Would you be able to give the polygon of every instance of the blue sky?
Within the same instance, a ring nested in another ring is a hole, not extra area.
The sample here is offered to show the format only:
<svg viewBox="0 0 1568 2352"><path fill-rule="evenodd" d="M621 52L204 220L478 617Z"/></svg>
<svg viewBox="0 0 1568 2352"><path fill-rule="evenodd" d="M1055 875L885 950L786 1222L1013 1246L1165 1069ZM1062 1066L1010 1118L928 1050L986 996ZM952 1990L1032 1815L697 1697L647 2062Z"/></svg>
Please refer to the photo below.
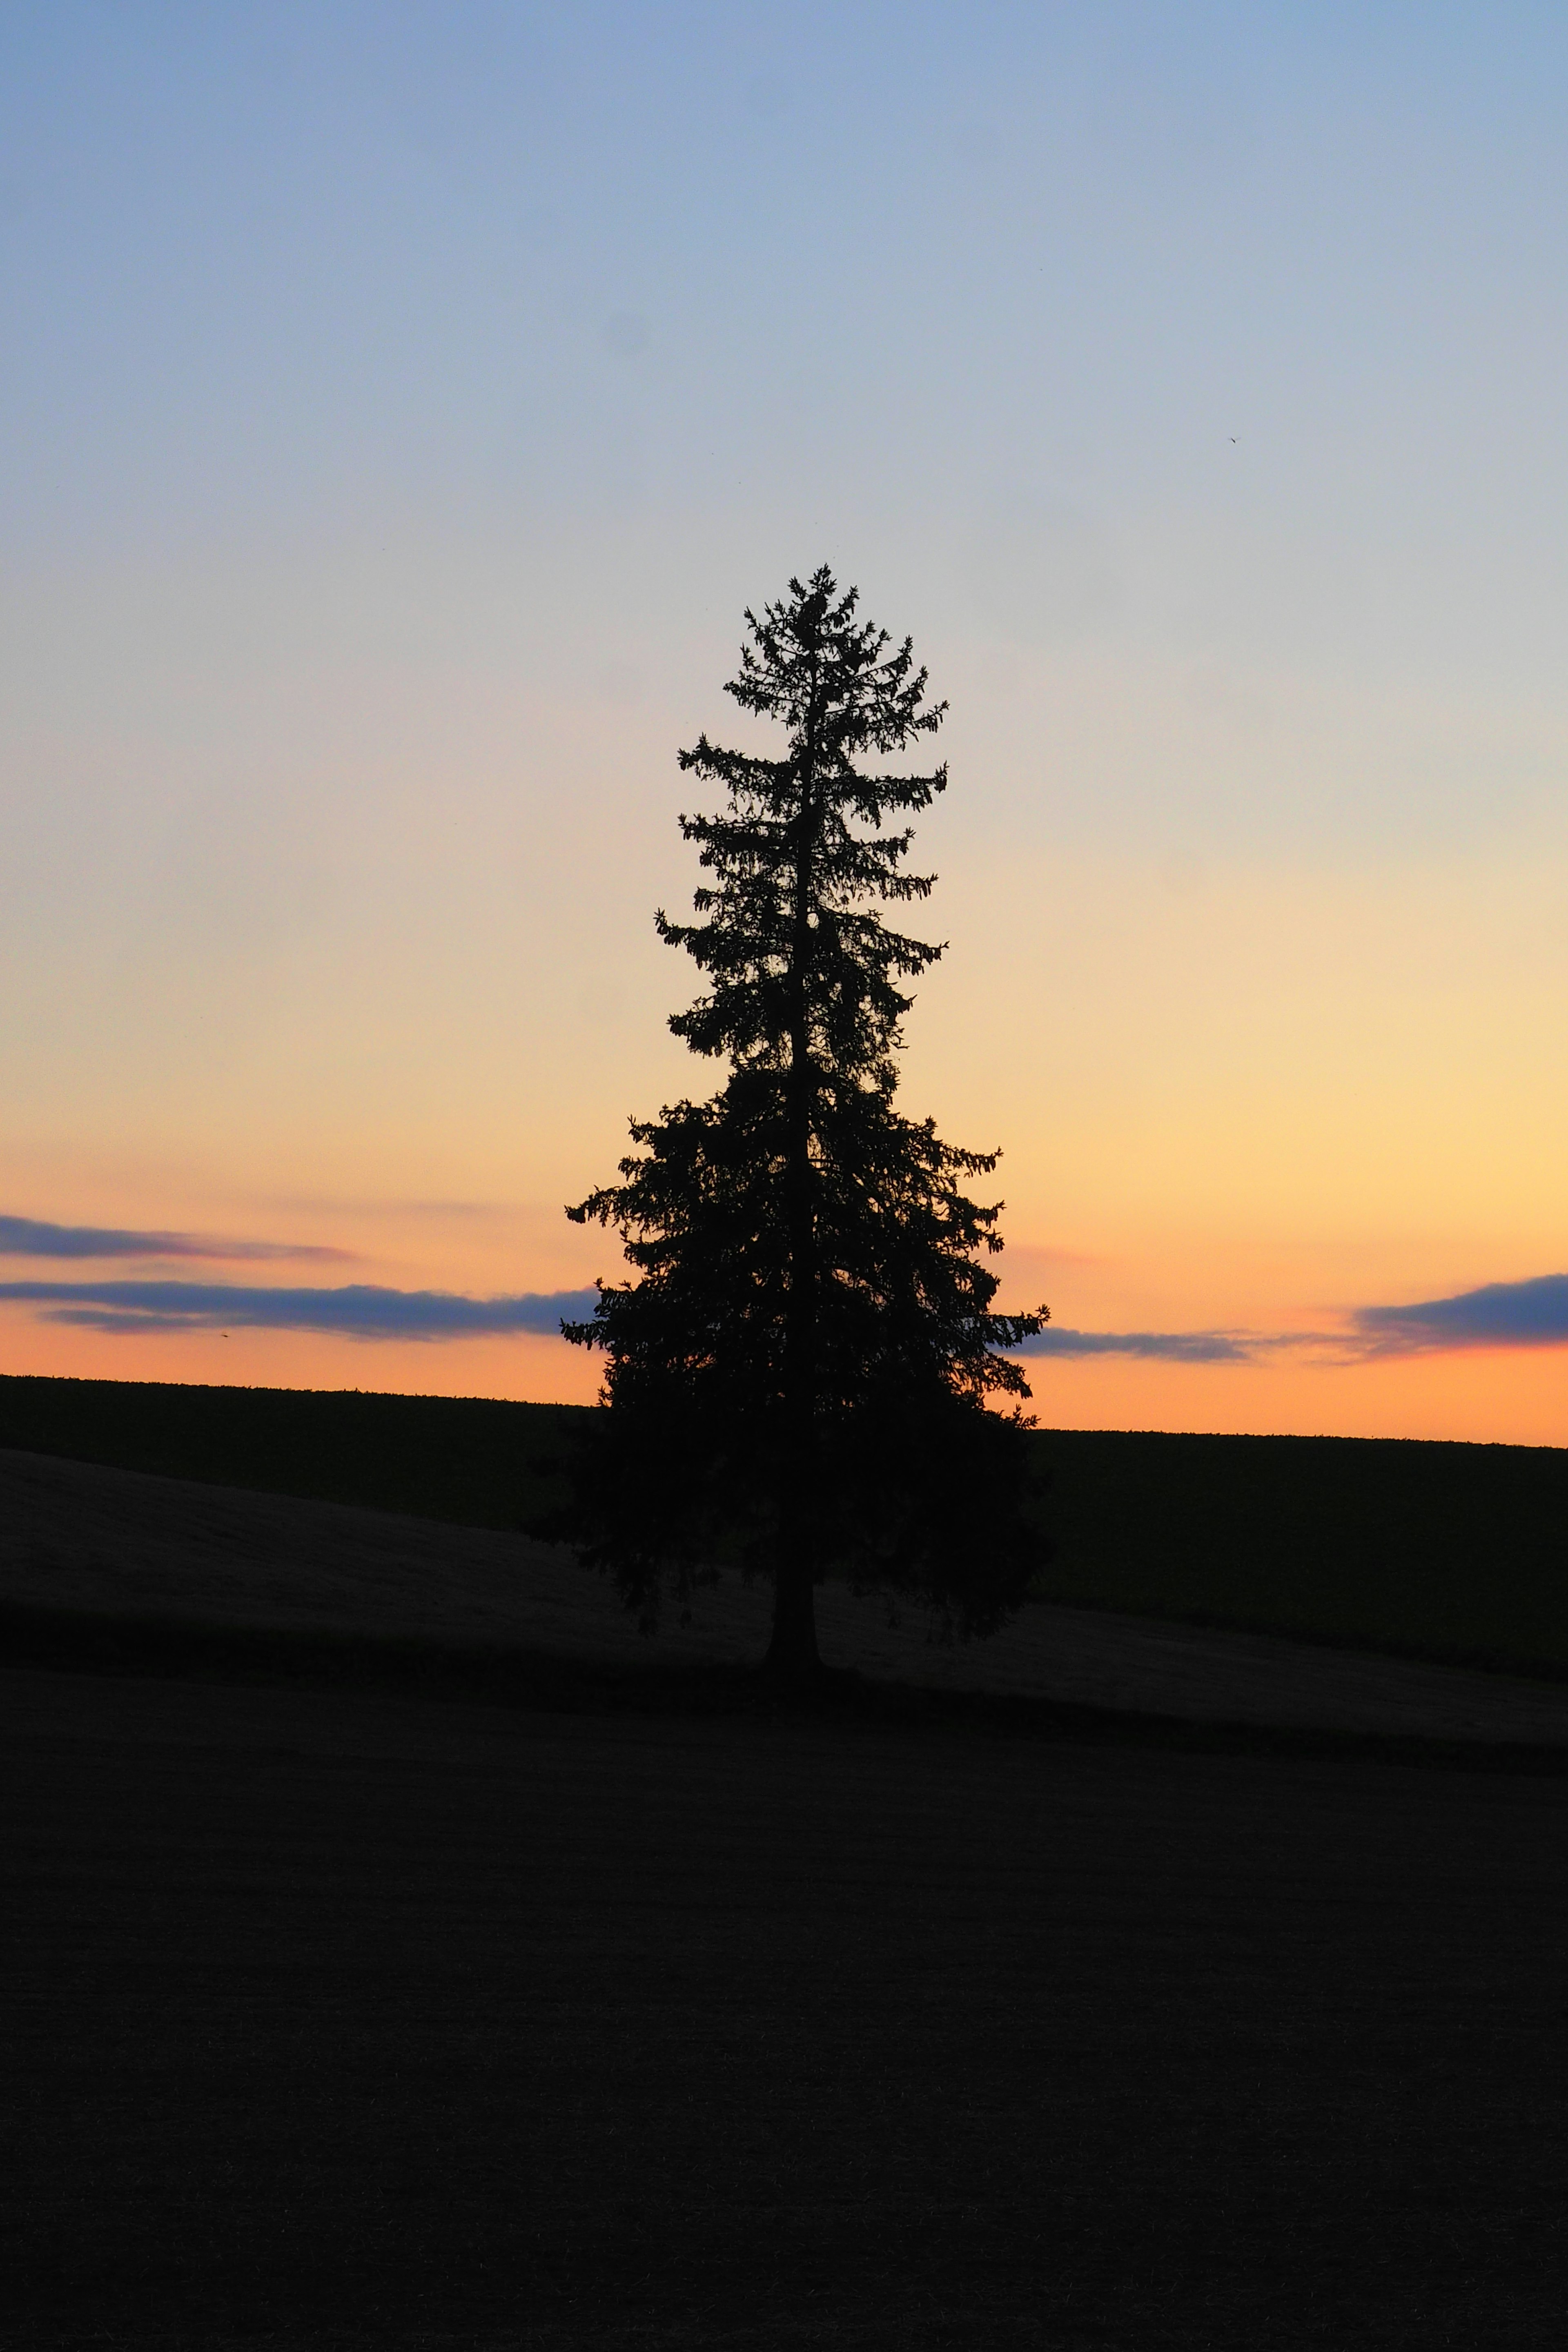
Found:
<svg viewBox="0 0 1568 2352"><path fill-rule="evenodd" d="M82 6L9 8L0 37L9 340L2 459L12 548L49 557L206 547L237 532L382 543L521 526L611 541L639 514L665 534L678 596L699 597L721 517L841 540L1022 643L1105 625L1191 645L1223 626L1280 657L1352 670L1374 658L1427 677L1455 657L1515 679L1553 647L1564 568L1559 436L1568 21L1551 8L880 7ZM531 579L535 606L641 611L647 554L633 581Z"/></svg>

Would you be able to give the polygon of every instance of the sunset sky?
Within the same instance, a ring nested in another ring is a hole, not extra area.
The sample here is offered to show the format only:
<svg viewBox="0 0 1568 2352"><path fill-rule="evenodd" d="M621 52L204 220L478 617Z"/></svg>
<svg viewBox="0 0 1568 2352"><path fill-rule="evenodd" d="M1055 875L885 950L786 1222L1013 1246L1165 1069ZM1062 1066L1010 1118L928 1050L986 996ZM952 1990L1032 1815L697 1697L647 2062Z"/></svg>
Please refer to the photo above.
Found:
<svg viewBox="0 0 1568 2352"><path fill-rule="evenodd" d="M0 14L0 556L5 911L0 931L0 1370L586 1399L596 1368L551 1333L616 1252L561 1211L615 1169L628 1118L718 1081L664 1030L697 980L650 920L689 901L678 746L742 725L727 698L743 612L824 561L931 666L952 785L918 836L945 956L910 1016L903 1100L958 1143L1004 1149L1005 1305L1049 1300L1055 1328L1029 1374L1045 1423L1568 1441L1568 21L1562 5L666 5L16 0Z"/></svg>

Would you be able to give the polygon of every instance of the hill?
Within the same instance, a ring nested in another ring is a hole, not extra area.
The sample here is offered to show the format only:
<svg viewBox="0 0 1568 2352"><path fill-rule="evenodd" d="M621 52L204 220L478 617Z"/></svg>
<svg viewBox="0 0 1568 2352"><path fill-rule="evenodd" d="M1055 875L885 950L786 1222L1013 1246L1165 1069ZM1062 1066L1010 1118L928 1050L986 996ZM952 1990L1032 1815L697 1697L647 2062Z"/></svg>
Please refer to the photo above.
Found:
<svg viewBox="0 0 1568 2352"><path fill-rule="evenodd" d="M1040 1431L1035 1440L1047 1488L1038 1508L1057 1547L1038 1593L1053 1601L1532 1673L1568 1676L1568 1453L1563 1449L1376 1440ZM0 1376L0 1446L261 1492L367 1507L478 1528L515 1530L551 1498L549 1465L584 1407L350 1392L258 1390Z"/></svg>

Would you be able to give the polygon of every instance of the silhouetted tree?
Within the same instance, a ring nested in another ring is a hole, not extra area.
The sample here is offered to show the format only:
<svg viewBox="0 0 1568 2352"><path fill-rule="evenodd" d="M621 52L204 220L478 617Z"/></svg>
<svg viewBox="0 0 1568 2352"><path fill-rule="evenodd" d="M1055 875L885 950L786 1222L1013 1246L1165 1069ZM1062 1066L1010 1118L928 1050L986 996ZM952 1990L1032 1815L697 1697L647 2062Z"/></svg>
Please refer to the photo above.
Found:
<svg viewBox="0 0 1568 2352"><path fill-rule="evenodd" d="M784 756L770 759L699 740L679 764L728 794L722 814L679 820L710 880L695 893L693 923L655 918L662 938L693 956L708 991L669 1024L695 1053L731 1065L721 1091L634 1124L619 1179L566 1213L616 1230L638 1280L602 1285L595 1316L564 1334L607 1354L605 1403L578 1466L569 1525L584 1557L610 1571L650 1622L667 1589L685 1596L723 1560L772 1576L775 1596L770 1665L790 1674L816 1668L815 1585L828 1569L921 1599L959 1632L991 1631L1017 1602L1044 1549L1022 1515L1026 1423L985 1407L989 1394L1028 1395L1020 1367L995 1350L1039 1329L1047 1312L1004 1318L989 1311L998 1280L977 1254L1000 1251L996 1207L978 1206L961 1187L994 1169L998 1154L960 1151L893 1108L905 986L942 951L887 927L877 906L925 898L934 878L905 871L911 831L883 829L946 788L946 768L917 777L868 772L865 756L896 754L942 723L907 641L895 649L824 568L755 616L729 692L745 710L784 726Z"/></svg>

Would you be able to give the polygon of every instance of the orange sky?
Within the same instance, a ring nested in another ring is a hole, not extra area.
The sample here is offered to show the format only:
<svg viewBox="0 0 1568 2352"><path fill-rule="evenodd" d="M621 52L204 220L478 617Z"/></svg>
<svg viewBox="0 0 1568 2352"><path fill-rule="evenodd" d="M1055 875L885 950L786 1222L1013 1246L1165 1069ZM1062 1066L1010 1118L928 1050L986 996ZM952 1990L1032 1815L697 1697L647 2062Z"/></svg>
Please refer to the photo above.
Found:
<svg viewBox="0 0 1568 2352"><path fill-rule="evenodd" d="M1005 1305L1048 1301L1058 1324L1093 1333L1234 1332L1259 1344L1257 1361L1180 1363L1115 1356L1032 1363L1037 1411L1046 1424L1295 1431L1568 1442L1563 1353L1552 1347L1485 1348L1351 1361L1331 1343L1356 1312L1556 1272L1565 1097L1540 1077L1563 1064L1563 866L1510 853L1383 877L1217 869L1179 884L1132 857L1054 856L1039 844L1003 861L962 814L960 777L932 846L948 873L931 909L952 948L911 1016L904 1095L959 1141L1004 1146ZM573 1289L616 1268L612 1244L566 1223L560 1205L612 1171L626 1118L710 1077L661 1028L687 987L683 961L651 940L649 865L662 898L679 902L681 852L626 853L612 890L626 919L612 950L519 913L482 881L466 894L469 919L405 967L376 932L311 940L304 981L280 958L232 1063L170 1050L148 1025L104 1087L37 1088L31 1135L12 1133L0 1150L9 1212L70 1223L185 1231L343 1250L341 1264L53 1265L12 1257L4 1274L389 1286L482 1296ZM14 1303L0 1308L0 1367L11 1370L587 1399L597 1381L592 1359L531 1333L431 1341L266 1330L131 1333L71 1328ZM649 793L672 818L679 787L648 746ZM201 1013L195 1003L170 1028L184 1048ZM380 995L367 996L355 968L374 955ZM220 957L216 992L236 987Z"/></svg>

